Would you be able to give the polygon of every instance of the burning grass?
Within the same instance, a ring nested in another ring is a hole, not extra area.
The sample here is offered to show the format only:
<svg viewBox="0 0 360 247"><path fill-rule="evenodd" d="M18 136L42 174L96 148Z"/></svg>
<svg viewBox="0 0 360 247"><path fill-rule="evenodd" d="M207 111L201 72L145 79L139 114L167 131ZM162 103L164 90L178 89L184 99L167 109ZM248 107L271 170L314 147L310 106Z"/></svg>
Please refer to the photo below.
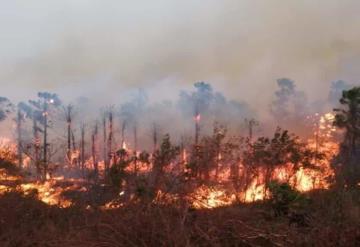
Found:
<svg viewBox="0 0 360 247"><path fill-rule="evenodd" d="M359 244L360 234L356 227L360 222L360 202L355 199L360 193L356 191L337 192L331 188L331 177L335 176L330 163L338 151L338 144L331 140L331 133L325 117L330 118L330 114L321 119L319 129L326 134L322 136L317 132L317 138L303 142L284 131L277 130L273 139L259 138L256 143L248 141L242 151L241 157L236 154L241 148L233 143L220 143L225 134L214 131L214 136L206 138L188 154L186 149L181 150L170 143L170 137L166 136L160 148L150 155L130 150L125 146L112 157L114 161L110 170L106 171L106 162L98 159L96 168L93 158L86 161L82 174L85 178L79 178L79 170L71 164L64 166L62 172L66 170L78 172L77 177L67 178L53 174L50 179L40 181L30 176L13 164L15 147L0 152L0 192L1 222L10 222L9 228L0 227L0 245L5 246L185 246L336 246L347 244L354 245ZM285 183L297 193L302 192L311 198L312 203L300 211L291 211L291 207L282 205L281 210L274 210L273 199L268 185L274 180ZM320 152L323 157L318 159ZM320 141L320 136L325 138ZM248 157L252 158L250 163Z"/></svg>
<svg viewBox="0 0 360 247"><path fill-rule="evenodd" d="M358 228L359 217L355 218L352 212L359 209L360 204L352 199L359 195L360 192L343 194L342 200L329 204L328 199L333 198L336 192L326 191L320 191L309 195L315 199L310 207L313 213L308 227L300 227L292 224L289 228L289 220L284 217L276 217L272 214L270 205L266 203L248 204L241 204L213 209L195 209L191 207L176 207L168 205L134 203L123 207L111 210L91 210L78 207L61 208L48 205L40 201L35 197L14 192L7 193L0 197L0 221L7 223L0 226L0 246L358 246L360 239L360 232ZM337 212L339 202L344 206L343 211ZM342 216L341 222L333 220Z"/></svg>

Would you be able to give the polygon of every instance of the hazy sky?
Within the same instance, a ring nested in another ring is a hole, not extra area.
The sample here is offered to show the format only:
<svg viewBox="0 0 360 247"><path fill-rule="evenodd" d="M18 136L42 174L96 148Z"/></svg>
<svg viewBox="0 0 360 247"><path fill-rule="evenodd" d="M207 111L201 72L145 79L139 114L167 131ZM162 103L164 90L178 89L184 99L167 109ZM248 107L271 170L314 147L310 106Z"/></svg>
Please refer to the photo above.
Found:
<svg viewBox="0 0 360 247"><path fill-rule="evenodd" d="M115 98L125 89L138 87L153 88L152 93L161 96L173 95L178 88L187 87L196 81L204 80L213 84L231 98L246 100L253 104L264 105L275 88L275 80L280 77L289 77L296 81L299 88L306 91L310 96L326 97L330 82L341 78L352 83L358 83L360 74L360 0L151 0L97 0L41 0L0 0L0 94L15 99L27 97L40 90L58 91L62 96L98 93L99 98Z"/></svg>

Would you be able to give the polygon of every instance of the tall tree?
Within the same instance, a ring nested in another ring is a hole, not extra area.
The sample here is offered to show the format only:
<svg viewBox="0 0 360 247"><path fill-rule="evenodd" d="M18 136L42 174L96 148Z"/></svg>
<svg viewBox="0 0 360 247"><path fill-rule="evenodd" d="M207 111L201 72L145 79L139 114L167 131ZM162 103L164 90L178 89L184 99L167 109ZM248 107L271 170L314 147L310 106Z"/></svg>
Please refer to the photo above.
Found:
<svg viewBox="0 0 360 247"><path fill-rule="evenodd" d="M277 80L278 89L279 90L275 91L274 98L270 106L270 111L278 125L285 126L285 128L295 128L297 132L303 129L299 128L303 125L299 124L305 119L308 109L308 103L307 98L304 92L297 90L295 82L286 78L282 78Z"/></svg>
<svg viewBox="0 0 360 247"><path fill-rule="evenodd" d="M17 135L17 151L19 167L21 168L23 165L23 152L22 133L22 124L24 120L24 115L20 107L17 107L16 127Z"/></svg>
<svg viewBox="0 0 360 247"><path fill-rule="evenodd" d="M340 165L338 170L340 170L340 175L344 181L343 182L348 186L352 187L356 186L360 181L360 112L360 87L355 87L351 89L343 92L342 97L340 100L342 107L334 110L336 113L335 118L334 125L340 128L345 130L345 133L343 143L342 142L340 153L337 160Z"/></svg>
<svg viewBox="0 0 360 247"><path fill-rule="evenodd" d="M328 101L333 107L337 107L339 103L339 98L343 97L342 96L343 91L351 89L352 87L350 84L342 80L338 80L331 83L330 89L328 97Z"/></svg>
<svg viewBox="0 0 360 247"><path fill-rule="evenodd" d="M9 99L0 96L0 121L2 121L6 119L7 115L11 113L13 105L12 104Z"/></svg>
<svg viewBox="0 0 360 247"><path fill-rule="evenodd" d="M43 155L41 164L43 179L46 179L48 172L48 161L49 163L48 156L48 148L49 150L48 135L49 119L50 114L53 107L57 107L61 105L61 102L57 94L46 92L38 92L38 100L29 100L29 103L33 109L33 118L37 120L35 120L35 125L39 122L44 128L40 129L43 134L43 150L42 155ZM36 126L36 132L38 131L38 127Z"/></svg>
<svg viewBox="0 0 360 247"><path fill-rule="evenodd" d="M72 152L71 152L72 128L72 124L73 106L70 104L65 107L64 108L65 116L67 124L67 152L66 157L67 155L67 160L72 166L71 161L71 156Z"/></svg>

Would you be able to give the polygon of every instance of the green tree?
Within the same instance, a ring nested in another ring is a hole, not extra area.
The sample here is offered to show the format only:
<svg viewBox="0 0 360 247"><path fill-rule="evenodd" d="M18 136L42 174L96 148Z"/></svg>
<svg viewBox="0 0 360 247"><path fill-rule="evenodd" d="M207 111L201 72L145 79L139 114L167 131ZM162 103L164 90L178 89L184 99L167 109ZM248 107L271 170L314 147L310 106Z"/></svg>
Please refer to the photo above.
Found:
<svg viewBox="0 0 360 247"><path fill-rule="evenodd" d="M165 167L169 166L176 158L179 155L180 151L179 147L177 146L172 145L169 134L166 134L163 139L159 149L155 151L154 155L153 166L151 177L151 187L155 190L159 189L164 183Z"/></svg>
<svg viewBox="0 0 360 247"><path fill-rule="evenodd" d="M314 160L321 160L324 156L306 147L306 143L303 143L298 136L291 134L288 131L277 128L272 138L262 137L258 138L254 143L250 143L248 148L244 153L244 166L252 166L250 170L258 173L259 168L265 170L265 179L266 189L274 174L275 169L278 167L284 166L288 164L292 164L292 171L288 177L288 181L295 177L296 172L302 167L307 168L315 168ZM294 183L295 187L297 182L295 178Z"/></svg>
<svg viewBox="0 0 360 247"><path fill-rule="evenodd" d="M342 141L340 152L335 162L336 166L335 166L337 173L338 182L341 182L350 187L356 186L360 181L360 156L359 152L360 144L360 87L355 87L349 90L344 91L340 100L342 107L334 110L336 112L334 125L345 130L344 140Z"/></svg>

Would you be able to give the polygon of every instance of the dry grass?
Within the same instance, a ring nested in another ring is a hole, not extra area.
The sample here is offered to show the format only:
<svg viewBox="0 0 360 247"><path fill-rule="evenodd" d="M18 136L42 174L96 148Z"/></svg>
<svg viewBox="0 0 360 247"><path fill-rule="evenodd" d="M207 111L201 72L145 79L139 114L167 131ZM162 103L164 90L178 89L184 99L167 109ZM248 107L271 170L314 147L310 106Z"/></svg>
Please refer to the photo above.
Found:
<svg viewBox="0 0 360 247"><path fill-rule="evenodd" d="M289 226L287 218L276 218L271 215L269 207L265 204L251 205L234 205L230 207L207 210L194 210L184 207L183 208L168 206L136 204L113 210L87 210L81 207L74 207L63 209L47 205L30 196L25 197L21 194L12 192L4 195L0 198L0 246L87 246L185 246L359 246L360 240L359 218L358 214L359 206L358 202L353 200L360 193L356 192L339 194L334 192L318 192L313 195L317 198L311 206L314 213L309 227Z"/></svg>

